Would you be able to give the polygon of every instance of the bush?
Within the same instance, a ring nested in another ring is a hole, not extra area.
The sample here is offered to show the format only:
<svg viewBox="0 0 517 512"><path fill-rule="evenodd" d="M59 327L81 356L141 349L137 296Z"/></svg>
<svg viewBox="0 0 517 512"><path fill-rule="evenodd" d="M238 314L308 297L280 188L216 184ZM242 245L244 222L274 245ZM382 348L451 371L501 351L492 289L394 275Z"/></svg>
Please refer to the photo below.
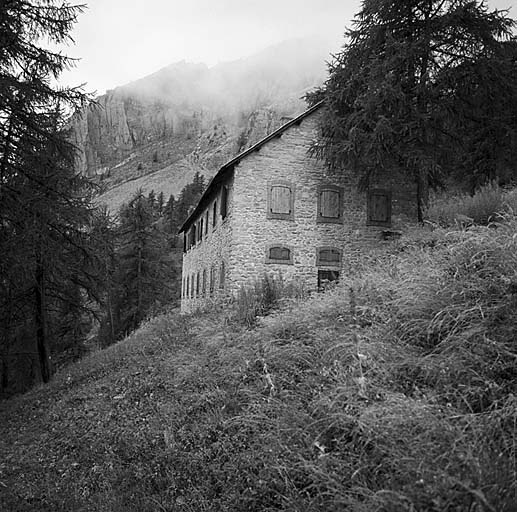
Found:
<svg viewBox="0 0 517 512"><path fill-rule="evenodd" d="M462 226L470 224L487 225L491 222L497 221L508 208L504 191L495 183L491 183L482 187L473 195L463 194L450 196L446 195L442 197L434 198L426 212L426 216L427 220L435 224L445 227L458 225Z"/></svg>

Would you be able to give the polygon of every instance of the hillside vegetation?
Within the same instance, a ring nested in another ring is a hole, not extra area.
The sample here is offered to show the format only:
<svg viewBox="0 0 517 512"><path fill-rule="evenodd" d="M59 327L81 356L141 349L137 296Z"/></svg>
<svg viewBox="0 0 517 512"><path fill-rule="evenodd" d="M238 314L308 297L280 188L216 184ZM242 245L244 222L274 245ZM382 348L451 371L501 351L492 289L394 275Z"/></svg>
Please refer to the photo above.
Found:
<svg viewBox="0 0 517 512"><path fill-rule="evenodd" d="M488 226L417 229L393 244L390 254L373 254L356 275L330 291L302 299L284 299L273 314L256 318L252 329L237 320L243 313L231 308L182 317L175 310L149 321L124 341L93 354L58 374L52 383L0 404L0 509L12 511L344 511L516 511L517 496L516 438L517 434L517 221L511 212Z"/></svg>

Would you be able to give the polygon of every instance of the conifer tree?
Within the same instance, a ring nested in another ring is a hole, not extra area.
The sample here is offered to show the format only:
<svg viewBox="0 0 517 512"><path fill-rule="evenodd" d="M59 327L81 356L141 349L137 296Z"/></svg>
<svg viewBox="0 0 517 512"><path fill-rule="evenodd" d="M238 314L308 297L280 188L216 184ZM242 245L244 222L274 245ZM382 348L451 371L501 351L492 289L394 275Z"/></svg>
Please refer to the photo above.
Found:
<svg viewBox="0 0 517 512"><path fill-rule="evenodd" d="M359 175L361 188L366 188L373 177L387 173L400 173L417 182L420 220L428 184L435 185L454 172L455 163L468 157L473 145L472 131L487 123L491 127L484 131L487 145L500 139L501 131L505 132L505 140L510 140L515 130L516 83L510 78L515 75L515 60L502 48L511 42L514 23L503 11L490 11L482 0L364 0L341 52L337 54L329 68L330 76L324 87L307 96L311 104L324 100L320 140L313 148L313 153L325 159L331 169L351 168ZM482 115L474 115L468 99L460 90L468 84L477 89L476 103L487 111ZM504 105L514 105L497 131L490 130L496 122L487 112L504 113ZM493 93L497 87L503 87L502 96ZM470 161L469 167L477 166L477 161ZM480 63L485 63L485 71L480 70ZM457 136L460 126L463 138Z"/></svg>
<svg viewBox="0 0 517 512"><path fill-rule="evenodd" d="M39 362L37 373L44 382L51 377L51 341L56 333L56 320L65 305L77 312L84 306L78 303L84 289L90 285L90 277L84 270L83 262L90 257L84 228L90 213L87 181L73 172L74 149L67 139L63 127L64 113L83 106L88 99L79 89L53 88L51 84L71 62L67 57L38 45L42 39L58 44L68 41L70 31L83 7L60 1L10 0L1 4L0 11L0 250L4 264L0 265L0 319L3 335L0 351L5 365L10 353L30 353L29 346L34 342Z"/></svg>
<svg viewBox="0 0 517 512"><path fill-rule="evenodd" d="M143 195L142 191L138 191L128 204L121 207L118 242L118 253L119 265L117 271L116 283L118 288L118 299L115 307L117 323L116 335L120 336L133 330L144 320L154 307L159 307L167 303L171 295L171 285L174 278L174 270L169 263L167 256L168 251L167 236L159 227L147 198Z"/></svg>
<svg viewBox="0 0 517 512"><path fill-rule="evenodd" d="M109 345L115 342L117 325L115 315L115 306L119 292L116 279L116 275L119 264L119 259L116 251L117 243L117 227L114 219L106 207L97 209L94 216L90 231L90 236L93 251L96 255L95 266L91 269L96 278L96 283L98 284L97 293L100 299L99 325L98 340L103 345Z"/></svg>

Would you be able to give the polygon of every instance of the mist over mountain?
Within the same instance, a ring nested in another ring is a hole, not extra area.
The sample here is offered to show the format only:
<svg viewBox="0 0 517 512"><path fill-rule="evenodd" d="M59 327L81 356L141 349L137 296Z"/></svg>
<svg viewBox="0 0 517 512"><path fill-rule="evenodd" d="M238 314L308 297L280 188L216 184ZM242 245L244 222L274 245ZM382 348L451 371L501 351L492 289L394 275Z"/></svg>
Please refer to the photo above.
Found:
<svg viewBox="0 0 517 512"><path fill-rule="evenodd" d="M209 177L227 160L275 129L289 118L305 109L305 104L301 97L309 90L322 84L326 75L326 64L330 51L328 43L318 37L285 41L249 57L209 67L205 65L182 62L175 63L141 79L116 88L99 97L82 113L72 118L72 138L78 148L76 166L79 172L98 179L102 184L104 193L99 199L115 210L137 189L163 191L165 195L176 194L189 182L197 170Z"/></svg>

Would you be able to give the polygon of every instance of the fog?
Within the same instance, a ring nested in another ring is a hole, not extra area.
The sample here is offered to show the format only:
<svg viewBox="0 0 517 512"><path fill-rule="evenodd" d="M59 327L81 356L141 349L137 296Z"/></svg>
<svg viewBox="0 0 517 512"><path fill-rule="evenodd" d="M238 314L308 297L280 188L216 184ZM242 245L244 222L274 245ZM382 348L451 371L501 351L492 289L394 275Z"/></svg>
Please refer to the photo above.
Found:
<svg viewBox="0 0 517 512"><path fill-rule="evenodd" d="M68 55L80 59L74 69L63 74L60 82L64 85L87 84L86 90L100 94L106 90L136 80L178 61L204 63L209 66L251 55L273 44L290 39L316 35L325 39L329 52L336 52L344 41L343 34L360 8L361 0L145 0L89 0L85 13L81 15L72 35L75 43L63 51ZM488 0L490 8L511 8L516 0ZM517 17L514 7L510 14Z"/></svg>
<svg viewBox="0 0 517 512"><path fill-rule="evenodd" d="M288 39L318 35L326 40L329 51L338 51L344 31L360 4L359 0L318 0L197 0L90 0L86 11L81 15L72 35L76 44L64 50L69 55L81 59L74 70L63 74L62 83L69 86L87 82L87 90L101 92L138 79L178 61L204 63L210 66L252 55L271 45Z"/></svg>

